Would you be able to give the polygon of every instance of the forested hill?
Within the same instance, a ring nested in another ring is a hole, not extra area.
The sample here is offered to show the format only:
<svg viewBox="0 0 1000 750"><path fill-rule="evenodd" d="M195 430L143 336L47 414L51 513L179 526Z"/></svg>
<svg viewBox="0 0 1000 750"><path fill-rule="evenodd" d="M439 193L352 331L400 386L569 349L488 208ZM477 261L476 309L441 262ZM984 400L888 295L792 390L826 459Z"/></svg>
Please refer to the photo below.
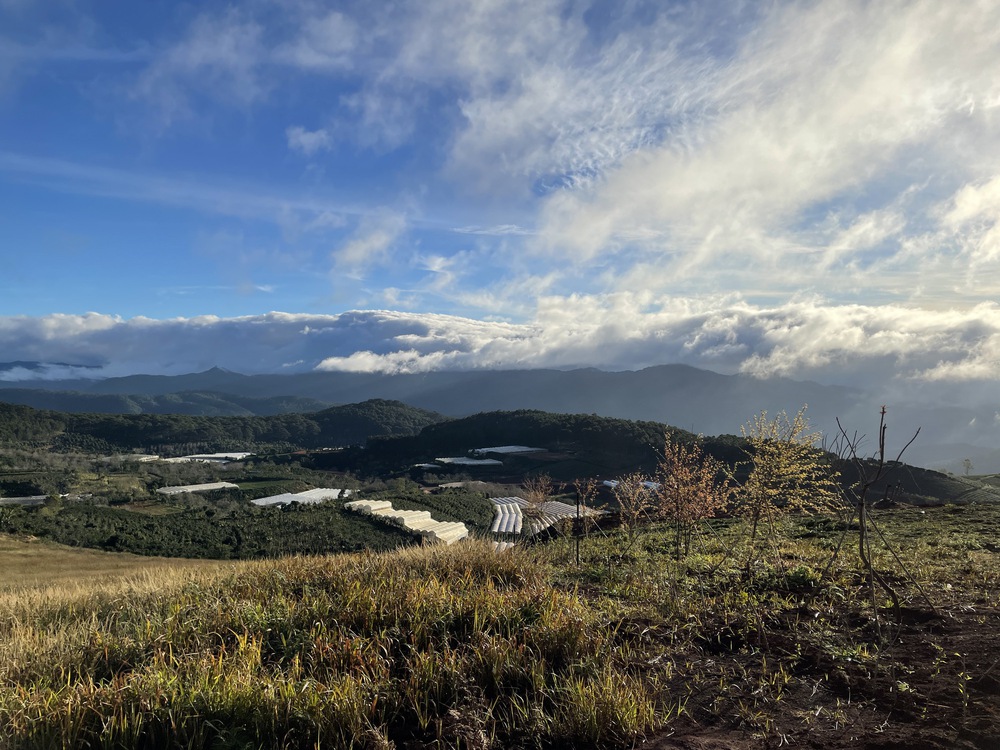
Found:
<svg viewBox="0 0 1000 750"><path fill-rule="evenodd" d="M142 414L138 415L71 414L0 403L0 446L69 450L105 454L138 450L167 456L201 452L363 446L368 447L316 453L308 459L315 468L338 468L375 475L409 469L411 465L444 456L465 456L473 449L512 444L541 448L543 453L505 456L499 473L512 476L543 472L563 481L583 476L615 476L634 471L654 472L667 432L683 442L698 439L692 433L657 422L616 419L587 414L561 414L530 410L483 413L451 421L439 414L392 401L375 399L304 414L288 414L266 417L217 417ZM876 494L919 503L1000 501L1000 492L976 479L957 477L900 464L874 490ZM700 439L706 452L732 466L747 459L743 438L723 435ZM845 485L856 479L849 464L839 463Z"/></svg>
<svg viewBox="0 0 1000 750"><path fill-rule="evenodd" d="M71 414L0 403L0 444L48 447L98 452L139 450L164 454L210 451L252 449L264 445L277 445L307 448L334 447L363 444L372 436L402 436L415 434L424 427L445 419L442 415L394 401L374 399L362 403L333 407L318 412L246 417L217 417L149 414L127 415L103 414Z"/></svg>
<svg viewBox="0 0 1000 750"><path fill-rule="evenodd" d="M0 401L66 412L157 413L242 416L314 411L336 404L356 403L375 398L395 400L456 418L484 412L530 409L569 414L592 413L623 419L654 420L705 434L736 433L755 412L794 412L808 403L811 424L829 434L838 435L837 420L850 430L870 431L879 404L887 404L892 421L892 436L912 435L919 427L924 436L933 436L933 444L922 439L908 451L908 458L920 465L962 472L965 458L971 459L979 473L1000 472L1000 426L992 419L996 407L990 399L972 406L944 405L839 387L775 377L763 379L746 375L727 375L677 364L655 366L636 371L606 372L590 368L571 370L477 370L395 374L344 372L245 375L218 369L180 375L132 375L118 378L12 379L34 374L81 371L75 366L29 362L0 363Z"/></svg>
<svg viewBox="0 0 1000 750"><path fill-rule="evenodd" d="M372 440L364 451L355 451L329 460L355 462L370 470L394 470L413 463L445 456L465 455L473 449L502 445L524 445L541 448L548 452L572 454L576 468L585 473L643 470L652 471L664 446L664 436L668 432L685 442L697 439L692 433L652 421L637 421L602 417L588 414L561 414L532 410L489 412L430 425L413 436ZM740 438L726 435L702 439L705 449L722 460L733 463L745 457ZM507 457L506 463L517 461L517 457Z"/></svg>
<svg viewBox="0 0 1000 750"><path fill-rule="evenodd" d="M396 471L443 456L464 456L474 449L505 445L524 445L544 449L545 453L502 455L503 467L476 471L478 476L544 473L564 482L583 476L615 477L635 471L653 473L663 450L665 433L682 442L699 440L705 452L736 469L737 476L741 475L740 464L747 460L749 449L744 439L733 434L699 438L692 433L657 422L607 418L586 414L559 414L530 410L490 412L426 426L418 435L373 439L366 448L313 456L316 467L348 469L373 474ZM872 498L885 497L916 504L1000 502L1000 491L978 479L954 476L894 462L872 489ZM858 479L855 465L829 454L831 466L838 471L846 488Z"/></svg>

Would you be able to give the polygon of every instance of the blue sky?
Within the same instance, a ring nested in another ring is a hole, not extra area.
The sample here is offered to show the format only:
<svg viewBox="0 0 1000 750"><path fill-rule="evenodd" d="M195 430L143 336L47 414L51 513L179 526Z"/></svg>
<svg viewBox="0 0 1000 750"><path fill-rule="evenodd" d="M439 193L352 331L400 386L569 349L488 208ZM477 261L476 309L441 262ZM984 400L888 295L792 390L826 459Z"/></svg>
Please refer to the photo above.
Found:
<svg viewBox="0 0 1000 750"><path fill-rule="evenodd" d="M438 368L595 366L624 369L677 361L723 371L808 377L827 382L994 383L1000 372L1000 6L993 2L619 2L426 0L421 2L99 2L0 0L0 360L31 359L98 365L105 374L184 371L216 364L245 372L323 369L418 371Z"/></svg>

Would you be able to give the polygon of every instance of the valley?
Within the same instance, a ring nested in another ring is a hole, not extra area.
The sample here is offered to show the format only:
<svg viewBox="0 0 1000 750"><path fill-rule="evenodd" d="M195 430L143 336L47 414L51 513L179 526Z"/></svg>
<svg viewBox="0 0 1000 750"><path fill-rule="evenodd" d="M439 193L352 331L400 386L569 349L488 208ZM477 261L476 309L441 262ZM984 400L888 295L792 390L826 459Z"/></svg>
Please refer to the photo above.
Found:
<svg viewBox="0 0 1000 750"><path fill-rule="evenodd" d="M920 427L926 436L907 452L910 464L963 474L965 458L971 460L977 474L1000 473L1000 424L995 397L970 389L970 395L959 399L875 383L867 388L837 386L778 377L758 378L747 375L728 375L684 365L663 365L619 372L595 369L438 371L414 374L323 372L247 375L218 368L181 375L135 375L105 378L33 379L23 363L0 363L0 402L75 413L182 414L193 416L275 416L284 412L314 412L334 406L378 400L397 401L452 419L484 412L530 410L569 414L593 414L610 418L662 422L702 435L738 434L750 411L793 412L808 403L811 422L831 437L836 436L838 419L849 429L865 426L882 403L889 407L895 436L909 435ZM40 369L45 363L29 363Z"/></svg>
<svg viewBox="0 0 1000 750"><path fill-rule="evenodd" d="M667 750L723 746L761 750L781 743L826 749L911 747L978 750L995 742L1000 709L991 639L1000 620L1000 480L992 476L955 476L894 462L871 488L865 542L847 499L857 480L850 463L809 447L814 465L839 474L845 494L825 511L802 514L775 507L759 537L751 534L740 486L750 486L756 448L743 436L700 437L661 423L525 410L450 418L378 400L288 418L70 414L5 405L0 431L0 552L7 562L0 619L0 646L8 655L0 689L1 737L12 746L87 745L310 747L627 747L639 742ZM666 504L663 441L715 462L706 480L726 489L719 511L684 518Z"/></svg>

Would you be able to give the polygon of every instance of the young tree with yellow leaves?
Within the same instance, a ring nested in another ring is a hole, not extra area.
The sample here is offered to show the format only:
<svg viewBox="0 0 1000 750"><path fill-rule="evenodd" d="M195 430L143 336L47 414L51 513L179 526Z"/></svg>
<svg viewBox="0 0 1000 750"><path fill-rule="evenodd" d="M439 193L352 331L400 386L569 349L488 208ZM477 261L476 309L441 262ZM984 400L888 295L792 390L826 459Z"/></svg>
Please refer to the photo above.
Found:
<svg viewBox="0 0 1000 750"><path fill-rule="evenodd" d="M731 491L728 477L723 464L705 453L698 442L687 444L671 439L669 432L665 437L664 451L657 470L655 492L658 502L657 515L673 524L675 532L675 553L678 561L689 553L692 538L698 524L714 515L727 504Z"/></svg>
<svg viewBox="0 0 1000 750"><path fill-rule="evenodd" d="M526 476L522 483L522 495L527 504L522 510L523 515L527 518L537 521L544 521L546 515L543 509L543 504L548 501L554 490L552 479L545 473L532 476ZM545 526L550 525L545 522Z"/></svg>
<svg viewBox="0 0 1000 750"><path fill-rule="evenodd" d="M748 459L743 466L749 470L736 491L737 507L750 525L749 537L751 552L746 564L747 570L757 557L758 536L764 531L772 543L776 537L776 520L791 513L829 512L841 506L841 499L838 475L823 451L818 448L821 434L811 428L803 407L791 418L783 411L770 418L765 410L753 418L741 429L746 442Z"/></svg>

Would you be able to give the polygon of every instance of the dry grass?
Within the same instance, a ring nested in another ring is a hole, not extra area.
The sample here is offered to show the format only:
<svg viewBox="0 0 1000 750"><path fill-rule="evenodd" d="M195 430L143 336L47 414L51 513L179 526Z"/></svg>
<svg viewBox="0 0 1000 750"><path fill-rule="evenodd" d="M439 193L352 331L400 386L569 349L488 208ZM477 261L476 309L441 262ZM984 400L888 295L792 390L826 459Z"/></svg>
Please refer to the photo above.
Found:
<svg viewBox="0 0 1000 750"><path fill-rule="evenodd" d="M385 747L390 742L487 748L562 743L586 747L621 745L657 723L661 711L642 683L606 656L613 648L594 611L575 595L549 586L547 564L531 552L497 555L486 545L471 543L444 548L409 549L392 553L240 563L221 569L154 571L101 585L39 587L0 598L0 743L17 747Z"/></svg>
<svg viewBox="0 0 1000 750"><path fill-rule="evenodd" d="M178 569L200 569L217 567L223 564L213 561L148 557L65 546L34 538L17 538L0 533L0 557L3 561L4 574L0 584L0 592L29 587L60 585L64 584L86 586L127 576L151 574L161 571L169 574Z"/></svg>
<svg viewBox="0 0 1000 750"><path fill-rule="evenodd" d="M960 747L957 726L987 747L998 715L984 681L994 656L987 635L995 632L1000 590L995 535L1000 519L998 508L954 510L901 511L879 517L889 537L941 611L927 612L917 589L899 578L908 620L897 627L885 602L873 600L849 548L826 570L843 527L818 517L789 523L762 564L749 573L744 568L746 538L734 523L698 537L693 553L677 561L671 531L644 533L635 544L615 533L586 542L581 567L571 564L573 549L562 542L500 555L477 543L352 555L146 569L131 576L19 589L0 595L0 747L426 748L628 747L660 728L710 725L780 743L832 747L866 733L895 731L902 747L914 736L901 722L937 727L943 742L922 748ZM884 551L875 560L884 571L897 563Z"/></svg>

